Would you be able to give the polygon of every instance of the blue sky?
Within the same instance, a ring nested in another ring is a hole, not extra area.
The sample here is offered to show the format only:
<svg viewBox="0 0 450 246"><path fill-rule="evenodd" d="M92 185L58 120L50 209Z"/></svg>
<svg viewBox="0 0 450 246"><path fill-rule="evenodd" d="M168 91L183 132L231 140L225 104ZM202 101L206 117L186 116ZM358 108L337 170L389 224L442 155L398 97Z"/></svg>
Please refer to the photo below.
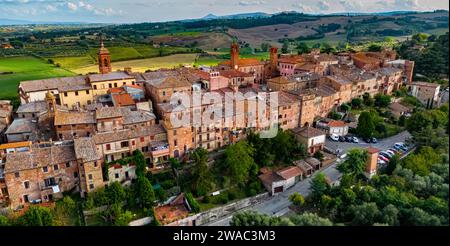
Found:
<svg viewBox="0 0 450 246"><path fill-rule="evenodd" d="M292 10L307 13L363 12L374 12L404 10L414 10L423 11L439 9L449 9L449 2L445 0L126 0L9 0L0 0L0 18L29 20L34 21L71 21L94 22L122 23L141 22L152 22L196 18L202 17L210 13L217 15L223 15L252 12L260 12L273 13Z"/></svg>

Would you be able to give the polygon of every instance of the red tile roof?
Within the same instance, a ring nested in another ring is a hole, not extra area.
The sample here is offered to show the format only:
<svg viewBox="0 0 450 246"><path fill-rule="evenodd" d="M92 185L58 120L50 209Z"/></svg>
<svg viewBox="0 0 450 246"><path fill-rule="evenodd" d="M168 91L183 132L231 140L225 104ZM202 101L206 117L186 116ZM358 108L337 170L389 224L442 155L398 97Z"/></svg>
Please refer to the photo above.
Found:
<svg viewBox="0 0 450 246"><path fill-rule="evenodd" d="M367 149L368 153L371 154L378 153L380 150L376 148L369 146Z"/></svg>
<svg viewBox="0 0 450 246"><path fill-rule="evenodd" d="M346 126L346 123L344 121L336 120L332 120L334 121L330 121L328 124L329 127L342 127Z"/></svg>
<svg viewBox="0 0 450 246"><path fill-rule="evenodd" d="M219 72L221 76L228 78L245 77L254 77L251 74L243 72L236 70L220 70Z"/></svg>
<svg viewBox="0 0 450 246"><path fill-rule="evenodd" d="M276 172L276 173L284 179L286 180L289 179L302 175L303 172L302 171L299 167L295 166L290 166L292 167L287 167L280 170Z"/></svg>
<svg viewBox="0 0 450 246"><path fill-rule="evenodd" d="M128 106L135 105L135 103L133 99L130 94L126 93L122 93L124 94L114 94L112 95L114 103L117 106Z"/></svg>

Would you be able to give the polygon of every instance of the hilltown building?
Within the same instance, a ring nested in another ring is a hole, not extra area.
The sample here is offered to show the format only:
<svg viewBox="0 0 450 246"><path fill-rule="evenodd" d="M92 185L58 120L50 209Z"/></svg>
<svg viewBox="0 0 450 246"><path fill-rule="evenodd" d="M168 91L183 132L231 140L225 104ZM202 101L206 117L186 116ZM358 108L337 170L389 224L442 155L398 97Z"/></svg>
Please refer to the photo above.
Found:
<svg viewBox="0 0 450 246"><path fill-rule="evenodd" d="M213 67L199 69L191 68L164 69L143 73L134 73L129 69L112 72L109 52L102 43L98 52L99 74L20 82L19 89L21 102L16 118L5 132L8 142L32 141L32 146L8 147L0 168L0 196L14 208L33 202L52 200L65 191L77 191L83 196L114 181L126 183L135 177L135 166L131 163L119 166L113 163L132 155L138 149L144 154L149 170L154 171L166 167L170 157L183 158L193 149L201 147L211 151L243 139L249 131L262 133L270 129L274 124L285 130L291 129L299 141L305 143L310 154L323 149L326 133L311 127L318 118L323 118L340 105L364 94L388 94L406 84L411 84L413 62L396 59L394 51L334 55L322 54L315 50L308 54L278 57L277 48L271 47L269 61L239 58L239 44L233 43L231 47L231 59ZM308 164L299 167L295 174L284 178L290 184L282 185L284 190L301 176L306 176L316 168ZM277 193L279 185L271 183L271 191ZM329 126L341 128L341 123ZM102 173L102 167L107 167L107 173ZM187 120L187 124L179 123L182 119ZM284 176L281 172L271 176ZM226 110L230 104L233 110Z"/></svg>

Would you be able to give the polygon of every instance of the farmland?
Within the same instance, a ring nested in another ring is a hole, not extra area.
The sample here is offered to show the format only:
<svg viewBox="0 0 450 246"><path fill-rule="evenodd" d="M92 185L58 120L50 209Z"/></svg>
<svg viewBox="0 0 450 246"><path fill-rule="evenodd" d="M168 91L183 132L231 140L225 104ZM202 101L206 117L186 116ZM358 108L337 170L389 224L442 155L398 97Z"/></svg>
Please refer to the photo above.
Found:
<svg viewBox="0 0 450 246"><path fill-rule="evenodd" d="M15 57L13 58L1 58L0 61L0 98L12 98L17 97L17 86L20 81L29 80L40 79L54 77L70 76L74 74L74 73L47 63L45 61L32 57Z"/></svg>
<svg viewBox="0 0 450 246"><path fill-rule="evenodd" d="M113 71L127 67L132 67L133 71L140 72L144 72L149 69L170 68L177 67L181 65L193 65L198 54L176 54L168 56L160 57L132 60L127 61L111 62ZM85 74L91 72L97 72L99 68L96 65L85 67L71 70L76 73Z"/></svg>

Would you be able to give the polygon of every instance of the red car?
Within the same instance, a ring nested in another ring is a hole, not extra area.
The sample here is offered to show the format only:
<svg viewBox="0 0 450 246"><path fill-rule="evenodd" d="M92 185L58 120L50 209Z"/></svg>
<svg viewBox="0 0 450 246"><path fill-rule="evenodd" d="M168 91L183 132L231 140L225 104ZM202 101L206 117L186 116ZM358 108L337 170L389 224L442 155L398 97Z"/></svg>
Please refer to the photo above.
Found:
<svg viewBox="0 0 450 246"><path fill-rule="evenodd" d="M389 159L381 155L380 156L379 154L378 159L382 160L386 162L389 162Z"/></svg>

